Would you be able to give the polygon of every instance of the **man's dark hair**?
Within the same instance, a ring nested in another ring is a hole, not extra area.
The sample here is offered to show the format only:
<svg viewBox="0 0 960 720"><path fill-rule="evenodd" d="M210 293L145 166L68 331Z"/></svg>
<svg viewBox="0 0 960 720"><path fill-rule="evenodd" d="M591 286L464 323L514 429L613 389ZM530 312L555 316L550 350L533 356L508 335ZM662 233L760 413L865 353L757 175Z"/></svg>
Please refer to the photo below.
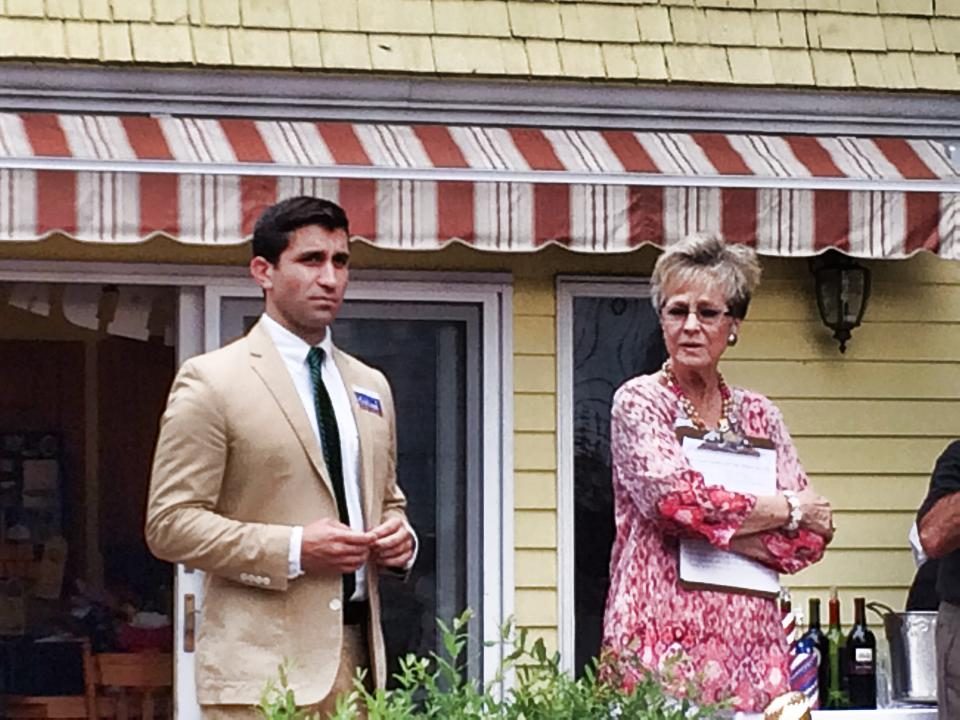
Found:
<svg viewBox="0 0 960 720"><path fill-rule="evenodd" d="M262 214L255 225L252 243L252 252L254 257L261 256L274 266L288 245L290 234L301 227L316 225L328 231L343 230L349 235L349 226L347 217L343 209L337 204L327 200L308 196L299 196L286 199L267 208Z"/></svg>

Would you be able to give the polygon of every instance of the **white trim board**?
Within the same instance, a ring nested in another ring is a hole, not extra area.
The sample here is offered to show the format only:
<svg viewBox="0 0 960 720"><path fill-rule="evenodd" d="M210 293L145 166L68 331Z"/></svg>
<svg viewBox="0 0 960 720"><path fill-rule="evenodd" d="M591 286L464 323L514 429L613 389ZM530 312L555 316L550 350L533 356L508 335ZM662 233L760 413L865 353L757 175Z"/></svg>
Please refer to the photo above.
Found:
<svg viewBox="0 0 960 720"><path fill-rule="evenodd" d="M811 177L774 177L758 175L687 175L535 170L491 170L478 168L402 167L335 165L288 165L276 163L204 163L144 160L93 160L78 158L22 157L0 157L0 169L41 171L46 170L99 173L165 174L243 177L280 177L376 180L380 181L508 183L598 186L625 186L800 190L821 190L960 193L960 183L955 180L835 178Z"/></svg>
<svg viewBox="0 0 960 720"><path fill-rule="evenodd" d="M573 306L575 297L617 297L650 298L650 286L647 278L558 276L556 283L557 324L557 540L558 641L562 669L571 673L575 670L576 626L575 599L575 539L574 454L573 350L574 328Z"/></svg>
<svg viewBox="0 0 960 720"><path fill-rule="evenodd" d="M353 122L405 122L453 124L511 125L728 132L873 135L960 138L960 97L952 93L830 90L819 88L674 87L574 80L531 80L385 76L372 74L291 73L264 71L71 66L61 63L41 65L15 61L6 65L0 84L0 97L8 111L74 112L242 117L258 119L339 120Z"/></svg>

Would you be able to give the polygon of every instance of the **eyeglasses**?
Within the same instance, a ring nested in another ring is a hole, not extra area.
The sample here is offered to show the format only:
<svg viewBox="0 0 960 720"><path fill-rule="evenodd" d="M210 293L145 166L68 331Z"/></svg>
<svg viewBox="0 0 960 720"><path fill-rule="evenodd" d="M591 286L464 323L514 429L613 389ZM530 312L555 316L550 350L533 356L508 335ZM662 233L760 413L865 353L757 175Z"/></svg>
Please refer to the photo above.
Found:
<svg viewBox="0 0 960 720"><path fill-rule="evenodd" d="M685 324L690 314L695 314L700 325L704 327L715 327L721 323L723 318L731 316L730 310L708 306L699 306L692 308L684 304L668 305L661 309L661 320L663 324L675 327Z"/></svg>

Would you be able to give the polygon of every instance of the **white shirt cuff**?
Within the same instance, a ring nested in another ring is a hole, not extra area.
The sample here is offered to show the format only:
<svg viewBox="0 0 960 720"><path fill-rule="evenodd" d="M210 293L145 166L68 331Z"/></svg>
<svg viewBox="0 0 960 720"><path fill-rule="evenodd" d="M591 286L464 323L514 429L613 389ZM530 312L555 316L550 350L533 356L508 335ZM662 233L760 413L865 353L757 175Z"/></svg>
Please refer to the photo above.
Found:
<svg viewBox="0 0 960 720"><path fill-rule="evenodd" d="M288 579L293 579L298 577L303 574L301 563L301 558L303 526L295 526L291 528L290 544L288 555Z"/></svg>
<svg viewBox="0 0 960 720"><path fill-rule="evenodd" d="M419 547L419 540L413 528L408 521L404 520L406 526L413 539L414 545L413 552L409 561L403 568L404 571L409 572L415 563L418 555Z"/></svg>

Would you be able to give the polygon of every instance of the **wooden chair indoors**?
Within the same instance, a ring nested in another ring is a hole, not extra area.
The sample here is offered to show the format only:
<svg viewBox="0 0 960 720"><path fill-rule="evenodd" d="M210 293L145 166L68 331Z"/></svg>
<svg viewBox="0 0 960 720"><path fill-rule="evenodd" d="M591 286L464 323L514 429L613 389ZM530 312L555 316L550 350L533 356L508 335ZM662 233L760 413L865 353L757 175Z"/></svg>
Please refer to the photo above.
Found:
<svg viewBox="0 0 960 720"><path fill-rule="evenodd" d="M97 710L101 708L100 702L106 697L113 710L109 717L121 720L136 717L145 720L154 720L159 711L161 717L172 718L172 700L173 666L171 653L144 652L140 653L98 653L93 656L96 674Z"/></svg>
<svg viewBox="0 0 960 720"><path fill-rule="evenodd" d="M7 696L6 718L21 720L35 719L54 720L127 720L132 717L153 720L158 717L173 718L172 692L173 672L172 656L168 653L91 653L89 642L83 642L84 694L79 696Z"/></svg>
<svg viewBox="0 0 960 720"><path fill-rule="evenodd" d="M86 719L109 716L110 708L106 700L101 703L97 697L95 681L96 675L94 656L89 642L85 640L82 644L82 653L84 688L84 695L6 695L5 717L16 720L27 719L70 720Z"/></svg>

